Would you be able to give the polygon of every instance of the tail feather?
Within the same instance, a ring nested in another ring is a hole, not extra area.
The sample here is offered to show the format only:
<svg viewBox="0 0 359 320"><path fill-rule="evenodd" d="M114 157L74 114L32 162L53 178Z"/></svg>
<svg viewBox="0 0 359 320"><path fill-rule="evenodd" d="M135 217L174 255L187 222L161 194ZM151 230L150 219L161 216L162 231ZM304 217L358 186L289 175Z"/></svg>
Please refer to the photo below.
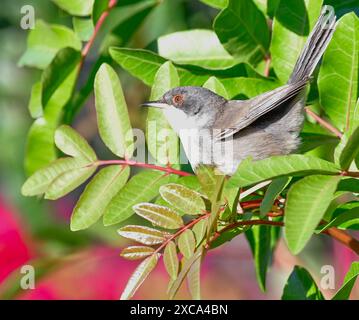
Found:
<svg viewBox="0 0 359 320"><path fill-rule="evenodd" d="M324 6L322 12L307 41L298 59L288 83L294 83L302 80L311 77L315 69L326 49L332 37L335 30L336 22L336 17L333 8L329 6Z"/></svg>

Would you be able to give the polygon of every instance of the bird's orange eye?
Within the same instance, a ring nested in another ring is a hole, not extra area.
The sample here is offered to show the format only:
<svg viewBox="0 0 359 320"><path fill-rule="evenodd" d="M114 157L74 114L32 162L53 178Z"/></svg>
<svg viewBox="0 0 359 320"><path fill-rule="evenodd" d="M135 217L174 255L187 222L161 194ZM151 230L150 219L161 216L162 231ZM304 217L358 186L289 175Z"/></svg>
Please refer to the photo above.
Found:
<svg viewBox="0 0 359 320"><path fill-rule="evenodd" d="M172 100L174 101L172 102L176 105L179 105L183 103L183 96L181 95L175 95Z"/></svg>

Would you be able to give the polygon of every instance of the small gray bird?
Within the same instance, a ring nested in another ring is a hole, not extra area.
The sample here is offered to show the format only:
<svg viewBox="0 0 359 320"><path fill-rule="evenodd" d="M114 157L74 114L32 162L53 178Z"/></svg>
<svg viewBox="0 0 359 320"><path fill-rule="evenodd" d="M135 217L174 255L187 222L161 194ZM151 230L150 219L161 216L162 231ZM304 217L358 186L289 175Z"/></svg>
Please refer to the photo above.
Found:
<svg viewBox="0 0 359 320"><path fill-rule="evenodd" d="M306 87L314 71L329 43L335 30L336 20L334 10L325 6L298 59L293 72L287 84L248 100L228 100L205 88L188 86L175 88L167 92L160 100L144 103L145 106L161 108L169 123L179 136L191 166L195 170L198 165L203 164L212 165L228 176L233 174L241 161L250 156L255 160L263 159L271 156L289 154L297 150L300 143L299 135L304 119L304 108L306 100Z"/></svg>

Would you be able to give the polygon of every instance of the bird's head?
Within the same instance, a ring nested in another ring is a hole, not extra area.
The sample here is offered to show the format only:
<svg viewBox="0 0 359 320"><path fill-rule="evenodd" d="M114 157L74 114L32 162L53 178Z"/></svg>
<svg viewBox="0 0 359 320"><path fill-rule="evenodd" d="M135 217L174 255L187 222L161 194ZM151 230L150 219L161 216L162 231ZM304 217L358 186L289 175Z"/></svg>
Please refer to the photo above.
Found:
<svg viewBox="0 0 359 320"><path fill-rule="evenodd" d="M161 108L169 122L175 130L186 128L194 128L198 129L207 128L211 128L221 108L227 101L226 99L218 95L207 89L202 87L187 86L185 87L177 87L166 92L160 100L143 103L144 106Z"/></svg>

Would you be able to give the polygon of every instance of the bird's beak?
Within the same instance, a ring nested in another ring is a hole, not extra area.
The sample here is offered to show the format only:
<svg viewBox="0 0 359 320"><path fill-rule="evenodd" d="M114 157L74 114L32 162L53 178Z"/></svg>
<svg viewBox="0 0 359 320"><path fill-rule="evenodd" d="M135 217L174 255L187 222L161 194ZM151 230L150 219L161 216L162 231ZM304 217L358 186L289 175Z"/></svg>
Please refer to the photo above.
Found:
<svg viewBox="0 0 359 320"><path fill-rule="evenodd" d="M157 101L152 101L146 102L140 105L143 107L152 107L159 108L164 109L162 108L168 107L168 104L163 102L164 101L159 100Z"/></svg>

